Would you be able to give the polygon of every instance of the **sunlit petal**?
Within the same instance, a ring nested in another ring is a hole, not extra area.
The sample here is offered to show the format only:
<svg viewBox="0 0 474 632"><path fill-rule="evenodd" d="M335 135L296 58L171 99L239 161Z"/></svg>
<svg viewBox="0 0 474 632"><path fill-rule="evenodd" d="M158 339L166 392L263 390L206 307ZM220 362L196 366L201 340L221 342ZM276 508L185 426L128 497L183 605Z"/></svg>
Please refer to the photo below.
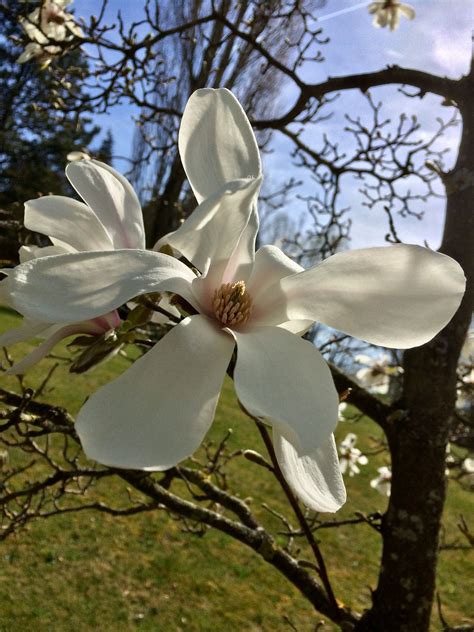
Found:
<svg viewBox="0 0 474 632"><path fill-rule="evenodd" d="M113 242L115 248L136 248L140 249L145 247L145 239L141 207L136 194L129 182L119 173L107 165L95 160L82 160L70 163L66 169L66 175L73 186L86 203L90 206L107 230Z"/></svg>
<svg viewBox="0 0 474 632"><path fill-rule="evenodd" d="M287 298L286 310L289 319L314 319L370 343L397 348L406 348L420 345L428 341L451 319L460 303L465 287L464 273L458 263L449 257L422 247L406 245L395 245L387 248L372 248L339 253L303 272L283 279L280 284Z"/></svg>
<svg viewBox="0 0 474 632"><path fill-rule="evenodd" d="M273 433L274 446L279 465L286 480L295 494L301 499L304 504L315 511L335 513L346 501L346 492L341 472L334 438L333 434L309 455L300 457L294 447L275 429Z"/></svg>
<svg viewBox="0 0 474 632"><path fill-rule="evenodd" d="M90 319L110 312L134 297L149 292L169 291L178 293L191 304L196 303L191 290L191 282L195 277L191 270L178 260L163 254L138 250L119 250L104 252L86 252L39 258L20 265L11 271L7 279L10 302L17 311L31 319L53 323L64 323Z"/></svg>
<svg viewBox="0 0 474 632"><path fill-rule="evenodd" d="M129 368L124 374L95 393L86 403L79 414L76 427L84 449L89 457L109 466L155 470L166 470L188 457L198 448L212 422L224 376L234 348L232 337L220 331L205 317L198 315L186 319L172 330L152 349Z"/></svg>
<svg viewBox="0 0 474 632"><path fill-rule="evenodd" d="M254 224L247 230L261 185L261 178L251 180L238 180L227 183L212 196L201 203L178 230L162 238L155 246L155 251L166 243L172 246L191 262L205 275L210 274L220 282L227 267L250 266L253 261L255 240L258 226ZM210 273L211 263L213 268Z"/></svg>
<svg viewBox="0 0 474 632"><path fill-rule="evenodd" d="M192 94L183 113L179 135L179 149L184 168L198 202L212 195L227 182L242 178L256 178L262 173L258 147L252 129L245 113L234 95L226 89L201 89Z"/></svg>
<svg viewBox="0 0 474 632"><path fill-rule="evenodd" d="M277 428L295 447L300 455L309 455L326 440L337 424L338 418L338 396L328 366L317 349L308 342L303 340L283 329L276 327L258 327L247 332L233 332L237 343L237 361L234 373L235 388L239 399L247 410L254 416L268 418Z"/></svg>
<svg viewBox="0 0 474 632"><path fill-rule="evenodd" d="M115 248L111 238L93 210L85 204L71 198L53 195L31 200L25 203L25 216L24 223L26 228L60 240L78 251L95 250L111 250Z"/></svg>

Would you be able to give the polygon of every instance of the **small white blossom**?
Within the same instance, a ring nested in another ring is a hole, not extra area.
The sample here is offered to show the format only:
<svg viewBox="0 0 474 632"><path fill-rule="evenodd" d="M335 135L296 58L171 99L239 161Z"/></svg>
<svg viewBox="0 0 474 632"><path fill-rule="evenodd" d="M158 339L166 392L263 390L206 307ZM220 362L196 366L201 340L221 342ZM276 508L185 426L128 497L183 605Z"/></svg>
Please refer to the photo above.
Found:
<svg viewBox="0 0 474 632"><path fill-rule="evenodd" d="M346 413L348 405L346 402L342 402L339 404L338 411L338 420L341 421L346 421L345 413Z"/></svg>
<svg viewBox="0 0 474 632"><path fill-rule="evenodd" d="M403 368L393 365L390 361L388 354L382 354L377 357L373 357L363 354L355 355L355 361L359 364L366 365L356 372L356 377L363 386L372 392L380 394L388 394L391 379L403 372Z"/></svg>
<svg viewBox="0 0 474 632"><path fill-rule="evenodd" d="M457 410L466 418L471 417L474 411L473 406L474 380L474 331L469 331L465 342L462 348L458 369L458 382L456 406Z"/></svg>
<svg viewBox="0 0 474 632"><path fill-rule="evenodd" d="M24 52L16 59L20 63L24 63L35 57L46 67L55 55L61 53L62 48L56 44L60 42L68 42L75 38L84 38L84 33L71 14L65 11L65 7L69 5L72 0L44 0L42 4L25 17L20 19L20 23L26 35L30 41L26 46Z"/></svg>
<svg viewBox="0 0 474 632"><path fill-rule="evenodd" d="M474 473L474 458L470 457L467 458L463 460L462 467L463 471L470 474Z"/></svg>
<svg viewBox="0 0 474 632"><path fill-rule="evenodd" d="M445 465L446 465L445 471L445 475L448 476L450 475L450 470L454 467L456 463L456 459L454 457L451 452L451 445L448 443L446 447Z"/></svg>
<svg viewBox="0 0 474 632"><path fill-rule="evenodd" d="M369 5L368 8L369 13L374 15L373 24L374 26L383 28L388 26L392 32L398 27L401 15L411 20L416 16L415 11L412 6L398 1L399 0L381 0L383 1L374 2Z"/></svg>
<svg viewBox="0 0 474 632"><path fill-rule="evenodd" d="M377 469L380 475L376 478L371 480L370 486L378 491L382 495L390 496L391 492L391 482L392 476L391 467L384 466Z"/></svg>
<svg viewBox="0 0 474 632"><path fill-rule="evenodd" d="M73 162L81 160L90 160L91 156L87 153L84 151L80 151L76 150L67 154L67 158L68 162Z"/></svg>
<svg viewBox="0 0 474 632"><path fill-rule="evenodd" d="M342 475L348 473L350 477L361 472L358 465L366 465L368 461L367 457L357 448L355 447L357 440L357 436L353 433L348 433L339 446L340 467Z"/></svg>

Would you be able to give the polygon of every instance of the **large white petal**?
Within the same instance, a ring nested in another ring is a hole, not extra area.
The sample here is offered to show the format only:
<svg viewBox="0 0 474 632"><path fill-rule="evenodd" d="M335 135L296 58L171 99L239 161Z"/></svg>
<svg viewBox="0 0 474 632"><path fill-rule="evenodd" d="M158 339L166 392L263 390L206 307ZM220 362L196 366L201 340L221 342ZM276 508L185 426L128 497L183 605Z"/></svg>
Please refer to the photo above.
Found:
<svg viewBox="0 0 474 632"><path fill-rule="evenodd" d="M71 198L63 196L47 196L25 202L25 215L24 220L25 226L29 229L60 240L78 251L97 250L114 250L114 245L111 238L93 210L85 204Z"/></svg>
<svg viewBox="0 0 474 632"><path fill-rule="evenodd" d="M225 268L233 254L237 250L242 238L247 236L247 229L261 184L261 178L228 182L213 195L201 203L183 224L180 228L159 240L155 246L155 250L159 249L163 244L167 243L177 250L196 266L203 274L207 274L212 263L214 267ZM249 263L249 256L244 252L240 258L244 263ZM253 248L255 243L256 229L253 236Z"/></svg>
<svg viewBox="0 0 474 632"><path fill-rule="evenodd" d="M262 173L258 147L252 129L245 113L234 95L228 89L200 89L193 93L186 106L182 119L179 134L179 149L184 168L198 202L212 195L227 182L242 178L256 178Z"/></svg>
<svg viewBox="0 0 474 632"><path fill-rule="evenodd" d="M465 279L462 269L456 261L445 255L418 246L408 245L395 245L389 247L364 249L340 253L305 271L283 279L280 284L287 298L286 311L289 319L310 319L318 321L373 344L397 348L407 348L423 344L428 341L447 324L459 306L465 287Z"/></svg>
<svg viewBox="0 0 474 632"><path fill-rule="evenodd" d="M300 455L309 455L326 440L337 424L339 399L328 367L319 351L308 342L281 328L275 327L258 327L246 332L232 331L237 341L237 359L234 375L235 388L239 399L247 410L255 416L268 418L277 428L296 448Z"/></svg>
<svg viewBox="0 0 474 632"><path fill-rule="evenodd" d="M311 510L335 513L346 501L346 492L340 468L335 441L332 434L310 455L300 457L294 447L275 429L273 435L274 447L280 468L286 480L293 491Z"/></svg>
<svg viewBox="0 0 474 632"><path fill-rule="evenodd" d="M109 466L138 469L166 470L193 454L200 444L212 422L224 376L234 348L233 338L222 332L205 316L197 315L186 319L172 330L151 350L136 362L121 376L95 393L86 403L79 414L76 427L84 449L89 457Z"/></svg>
<svg viewBox="0 0 474 632"><path fill-rule="evenodd" d="M119 173L107 165L95 160L82 160L70 163L66 169L66 174L72 185L83 199L93 210L107 230L112 239L115 248L145 248L145 239L141 207L136 194L129 182Z"/></svg>
<svg viewBox="0 0 474 632"><path fill-rule="evenodd" d="M255 256L255 262L247 285L247 289L253 301L252 324L279 324L288 320L286 316L286 297L280 286L281 279L287 276L292 275L303 270L302 266L293 261L274 245L268 245L259 249ZM306 321L295 326L297 331L307 329L313 321ZM284 310L280 309L283 304Z"/></svg>
<svg viewBox="0 0 474 632"><path fill-rule="evenodd" d="M106 252L86 252L39 258L24 263L13 269L7 278L10 303L17 311L34 320L54 323L87 320L110 312L135 296L146 293L164 291L176 292L194 306L196 302L191 291L191 282L195 277L192 271L179 261L167 255L147 251L126 249Z"/></svg>

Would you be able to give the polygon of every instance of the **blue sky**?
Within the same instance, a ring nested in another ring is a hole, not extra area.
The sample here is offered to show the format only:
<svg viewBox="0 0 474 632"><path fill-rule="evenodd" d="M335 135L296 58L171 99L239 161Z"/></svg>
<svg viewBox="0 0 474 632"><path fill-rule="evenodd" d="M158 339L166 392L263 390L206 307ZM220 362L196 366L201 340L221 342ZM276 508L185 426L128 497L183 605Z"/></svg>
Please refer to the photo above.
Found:
<svg viewBox="0 0 474 632"><path fill-rule="evenodd" d="M365 4L357 0L329 0L319 13L321 25L332 42L324 48L325 62L304 67L301 72L304 79L313 83L323 81L329 76L358 73L381 69L389 63L456 78L468 71L471 52L471 28L474 3L470 0L410 0L417 14L413 22L402 19L399 29L394 32L373 28ZM374 90L374 95L385 102L385 113L397 119L402 112L408 115L416 114L422 124L423 134L426 138L436 129L436 117L449 117L452 108L441 107L441 98L407 99L391 87ZM356 184L347 179L344 183L343 202L351 205L353 222L352 247L383 245L386 226L379 213L375 215L362 207L362 200ZM397 222L398 233L404 241L415 243L428 242L431 247L438 247L442 228L444 209L444 200L433 200L424 206L425 220L404 219ZM130 156L133 133L133 107L123 106L106 115L97 117L97 121L103 128L120 129L120 134L115 134L115 155ZM270 183L288 175L288 163L285 140L275 134L274 152L264 159L265 174ZM111 20L119 9L126 23L141 16L143 3L139 1L110 0L108 11ZM339 112L363 113L363 99L355 92L350 92L342 98L338 107ZM320 125L315 133L321 135L325 133L342 140L341 131L341 114ZM448 168L452 163L459 140L459 129L453 129L441 142L452 150L446 160ZM89 16L97 7L97 0L75 0L75 16ZM294 95L291 89L281 95L281 112L285 110L286 103L291 103ZM289 200L290 210L297 214L299 208L297 199ZM116 167L126 171L126 163L116 159ZM312 184L308 183L305 192L309 192Z"/></svg>

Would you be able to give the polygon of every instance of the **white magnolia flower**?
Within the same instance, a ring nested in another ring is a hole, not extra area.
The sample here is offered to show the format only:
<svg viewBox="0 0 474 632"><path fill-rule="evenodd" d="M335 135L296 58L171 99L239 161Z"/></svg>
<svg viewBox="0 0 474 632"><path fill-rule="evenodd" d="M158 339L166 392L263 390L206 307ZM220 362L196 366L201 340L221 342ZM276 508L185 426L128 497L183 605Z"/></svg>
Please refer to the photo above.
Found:
<svg viewBox="0 0 474 632"><path fill-rule="evenodd" d="M412 6L398 1L399 0L381 0L383 1L374 2L368 5L368 10L370 14L374 14L373 24L374 26L383 28L389 26L390 30L394 31L399 25L401 15L411 20L416 16L415 11Z"/></svg>
<svg viewBox="0 0 474 632"><path fill-rule="evenodd" d="M48 236L54 245L41 248L36 246L23 246L19 253L21 262L53 255L101 250L108 251L127 248L145 249L145 237L141 207L133 188L123 176L108 166L95 160L70 163L66 169L67 178L85 202L80 202L71 198L53 195L31 200L25 203L24 226L31 230ZM11 330L0 336L0 346L8 346L37 336L45 338L44 342L10 369L8 373L22 373L46 356L61 339L80 333L97 336L109 332L120 325L121 320L116 310L112 309L92 317L71 322L62 320L59 314L57 322L26 318L21 327ZM11 305L8 290L8 279L0 281L0 304Z"/></svg>
<svg viewBox="0 0 474 632"><path fill-rule="evenodd" d="M38 58L43 63L43 67L47 67L55 55L61 52L61 48L54 45L48 45L44 46L39 44L36 42L29 42L26 46L22 54L18 57L17 62L20 63L24 63L33 58Z"/></svg>
<svg viewBox="0 0 474 632"><path fill-rule="evenodd" d="M167 291L179 295L190 307L190 314L122 375L90 397L79 414L76 427L87 455L109 466L165 471L194 453L211 425L224 375L237 347L233 377L238 398L250 413L272 424L275 449L282 470L292 488L308 506L321 511L335 511L346 501L332 432L338 417L338 397L328 368L318 349L298 336L317 320L374 344L404 348L426 343L452 318L464 291L464 275L455 260L422 247L401 245L340 253L305 271L272 245L254 251L258 222L256 202L261 182L261 166L257 145L250 125L239 103L228 90L198 90L190 99L183 116L179 138L180 155L199 206L180 228L164 240L191 262L199 275L179 260L158 252L127 250L76 253L27 261L10 272L6 281L13 306L27 317L49 322L85 320L110 311L141 294Z"/></svg>
<svg viewBox="0 0 474 632"><path fill-rule="evenodd" d="M346 413L348 405L346 402L342 402L339 404L338 411L338 421L346 421L345 413Z"/></svg>
<svg viewBox="0 0 474 632"><path fill-rule="evenodd" d="M73 162L83 160L90 160L91 156L87 153L84 151L75 150L73 151L68 153L67 155L67 159L69 162Z"/></svg>
<svg viewBox="0 0 474 632"><path fill-rule="evenodd" d="M471 474L474 473L474 458L470 457L468 457L463 460L462 465L462 470L467 473Z"/></svg>
<svg viewBox="0 0 474 632"><path fill-rule="evenodd" d="M343 476L347 471L350 477L361 472L357 464L366 465L368 461L367 457L357 448L355 447L357 440L357 435L353 433L348 433L343 441L339 444L339 454L340 468Z"/></svg>
<svg viewBox="0 0 474 632"><path fill-rule="evenodd" d="M363 354L359 354L354 357L356 362L365 366L356 372L356 377L361 383L364 386L374 393L387 394L389 390L391 378L403 372L402 368L391 364L388 354L382 354L377 357L373 357Z"/></svg>
<svg viewBox="0 0 474 632"><path fill-rule="evenodd" d="M370 482L370 486L378 491L382 495L390 496L391 492L391 482L392 476L391 467L384 466L377 469L379 476Z"/></svg>
<svg viewBox="0 0 474 632"><path fill-rule="evenodd" d="M474 331L469 331L461 351L461 355L458 367L458 382L456 408L468 419L474 411L473 403L474 381Z"/></svg>
<svg viewBox="0 0 474 632"><path fill-rule="evenodd" d="M450 471L456 464L456 460L452 454L451 451L451 446L449 442L446 446L445 457L445 475L448 476L450 475Z"/></svg>
<svg viewBox="0 0 474 632"><path fill-rule="evenodd" d="M60 42L69 41L76 37L83 38L84 34L81 28L76 22L72 14L64 10L73 0L43 0L42 5L36 8L25 18L20 19L20 23L27 36L31 41L17 60L20 63L24 63L33 57L44 58L46 64L51 61L52 57L61 52L61 47L53 44Z"/></svg>

